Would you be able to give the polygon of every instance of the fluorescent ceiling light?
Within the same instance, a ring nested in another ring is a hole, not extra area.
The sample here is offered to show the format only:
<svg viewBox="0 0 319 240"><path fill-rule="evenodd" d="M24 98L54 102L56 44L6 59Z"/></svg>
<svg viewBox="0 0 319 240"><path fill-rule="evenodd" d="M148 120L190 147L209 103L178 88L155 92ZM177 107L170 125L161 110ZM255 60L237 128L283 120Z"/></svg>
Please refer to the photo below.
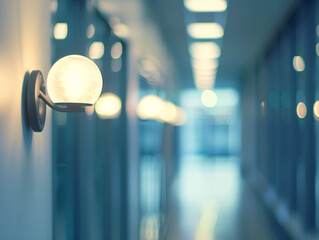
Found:
<svg viewBox="0 0 319 240"><path fill-rule="evenodd" d="M211 69L197 70L195 69L193 70L195 75L199 75L210 76L216 75L216 71L215 69Z"/></svg>
<svg viewBox="0 0 319 240"><path fill-rule="evenodd" d="M192 23L187 26L187 31L189 35L193 38L198 39L215 39L222 38L224 34L224 32L223 28L220 24L216 23Z"/></svg>
<svg viewBox="0 0 319 240"><path fill-rule="evenodd" d="M195 85L197 89L208 89L213 88L213 87L215 83L215 75L207 76L199 75L195 75L194 78Z"/></svg>
<svg viewBox="0 0 319 240"><path fill-rule="evenodd" d="M218 66L218 60L214 59L193 59L192 62L192 66L194 70L201 70L216 69Z"/></svg>
<svg viewBox="0 0 319 240"><path fill-rule="evenodd" d="M215 43L213 42L195 42L197 43L193 43L189 46L189 50L192 57L196 59L215 59L219 57L221 53L220 47Z"/></svg>
<svg viewBox="0 0 319 240"><path fill-rule="evenodd" d="M207 75L206 76L204 75L195 75L194 78L195 82L202 83L207 83L214 82L215 80L215 75L209 75L211 76Z"/></svg>
<svg viewBox="0 0 319 240"><path fill-rule="evenodd" d="M226 11L227 7L227 2L224 0L184 0L184 5L189 11L198 12L222 12Z"/></svg>
<svg viewBox="0 0 319 240"><path fill-rule="evenodd" d="M195 85L197 89L205 90L206 89L212 89L214 86L215 82L214 78L212 81L206 82L195 81Z"/></svg>

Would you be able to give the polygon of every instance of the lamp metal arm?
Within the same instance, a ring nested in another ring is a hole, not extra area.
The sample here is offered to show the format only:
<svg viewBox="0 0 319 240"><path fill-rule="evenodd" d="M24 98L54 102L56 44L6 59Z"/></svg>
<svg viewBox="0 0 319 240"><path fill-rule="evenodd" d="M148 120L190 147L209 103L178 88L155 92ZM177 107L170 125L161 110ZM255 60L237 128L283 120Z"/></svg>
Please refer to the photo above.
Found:
<svg viewBox="0 0 319 240"><path fill-rule="evenodd" d="M40 98L49 106L53 109L60 112L84 112L85 110L83 106L79 104L66 104L66 107L64 108L60 107L56 105L40 90L39 93L39 98Z"/></svg>
<svg viewBox="0 0 319 240"><path fill-rule="evenodd" d="M62 108L55 105L42 91L39 91L39 98L40 98L49 106L53 109L57 111L64 112L68 112L68 109L66 108Z"/></svg>

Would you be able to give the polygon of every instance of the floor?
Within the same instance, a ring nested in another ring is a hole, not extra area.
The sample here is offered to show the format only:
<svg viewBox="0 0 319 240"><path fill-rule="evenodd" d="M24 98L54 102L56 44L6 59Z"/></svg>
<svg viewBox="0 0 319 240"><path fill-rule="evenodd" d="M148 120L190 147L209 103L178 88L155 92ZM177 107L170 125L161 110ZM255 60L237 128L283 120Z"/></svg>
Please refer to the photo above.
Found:
<svg viewBox="0 0 319 240"><path fill-rule="evenodd" d="M211 159L195 156L184 158L179 176L174 185L169 214L169 225L165 239L170 240L257 240L276 240L280 238L276 232L275 227L266 213L260 202L242 179L241 177L236 158L219 158Z"/></svg>

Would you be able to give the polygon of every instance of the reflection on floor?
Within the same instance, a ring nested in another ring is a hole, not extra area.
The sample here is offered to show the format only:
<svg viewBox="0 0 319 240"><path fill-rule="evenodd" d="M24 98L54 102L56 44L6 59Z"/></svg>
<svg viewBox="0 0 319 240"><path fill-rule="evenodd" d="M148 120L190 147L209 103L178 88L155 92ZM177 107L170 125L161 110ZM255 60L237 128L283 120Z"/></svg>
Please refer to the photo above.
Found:
<svg viewBox="0 0 319 240"><path fill-rule="evenodd" d="M169 225L166 237L165 239L172 240L252 240L275 240L280 239L260 202L241 178L236 158L209 159L205 159L198 157L190 157L183 160L181 171L174 187L173 199L169 213Z"/></svg>

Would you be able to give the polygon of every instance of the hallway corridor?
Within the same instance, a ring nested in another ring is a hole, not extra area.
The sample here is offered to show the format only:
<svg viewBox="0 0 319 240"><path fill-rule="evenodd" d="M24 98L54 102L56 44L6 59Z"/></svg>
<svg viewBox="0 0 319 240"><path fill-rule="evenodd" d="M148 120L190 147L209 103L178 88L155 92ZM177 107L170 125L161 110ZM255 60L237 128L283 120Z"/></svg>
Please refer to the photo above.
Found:
<svg viewBox="0 0 319 240"><path fill-rule="evenodd" d="M0 0L0 240L319 240L319 0L99 0Z"/></svg>
<svg viewBox="0 0 319 240"><path fill-rule="evenodd" d="M191 156L183 158L181 170L174 184L172 202L170 206L169 227L166 239L171 240L269 240L285 239L280 237L260 201L241 177L237 158L208 158L197 156Z"/></svg>

